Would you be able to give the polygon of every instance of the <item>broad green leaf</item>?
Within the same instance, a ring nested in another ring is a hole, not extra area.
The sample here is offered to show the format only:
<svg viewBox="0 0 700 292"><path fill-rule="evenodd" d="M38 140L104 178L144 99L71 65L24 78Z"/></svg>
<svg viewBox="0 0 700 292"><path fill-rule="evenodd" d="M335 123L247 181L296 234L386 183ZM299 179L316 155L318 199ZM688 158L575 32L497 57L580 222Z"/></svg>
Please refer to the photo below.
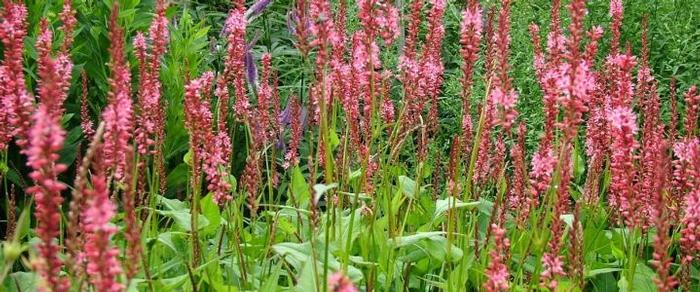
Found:
<svg viewBox="0 0 700 292"><path fill-rule="evenodd" d="M297 166L292 169L292 177L291 188L292 194L296 199L297 202L301 202L302 206L308 205L309 200L311 196L310 193L310 189L308 185L306 180L303 175L300 168Z"/></svg>
<svg viewBox="0 0 700 292"><path fill-rule="evenodd" d="M15 227L14 241L21 241L24 237L28 235L30 230L31 207L32 206L27 205L22 211L17 221L17 225Z"/></svg>
<svg viewBox="0 0 700 292"><path fill-rule="evenodd" d="M410 198L415 199L416 193L416 182L410 178L406 177L408 176L399 176L399 184L401 189L405 196L409 197Z"/></svg>
<svg viewBox="0 0 700 292"><path fill-rule="evenodd" d="M439 261L444 261L453 262L461 259L463 255L463 251L451 243L448 248L447 239L441 236L428 238L430 239L426 241L426 249L431 256Z"/></svg>
<svg viewBox="0 0 700 292"><path fill-rule="evenodd" d="M214 202L212 197L212 193L210 193L200 200L201 214L207 219L209 223L206 227L202 228L202 233L206 235L207 234L215 233L220 226L222 219L220 213L219 206Z"/></svg>
<svg viewBox="0 0 700 292"><path fill-rule="evenodd" d="M187 274L182 275L170 278L167 278L159 280L161 285L164 285L163 290L168 291L172 291L185 285L190 285L186 283L190 282L189 281L189 278Z"/></svg>
<svg viewBox="0 0 700 292"><path fill-rule="evenodd" d="M653 279L656 277L656 273L651 268L646 265L642 263L638 263L636 267L633 281L634 285L633 287L634 291L656 291L656 286Z"/></svg>
<svg viewBox="0 0 700 292"><path fill-rule="evenodd" d="M186 202L181 201L176 199L169 199L159 195L158 197L157 197L159 201L167 210L178 211L187 210L189 213L189 208Z"/></svg>
<svg viewBox="0 0 700 292"><path fill-rule="evenodd" d="M585 277L588 278L594 277L601 274L611 273L621 271L621 268L599 268L601 269L596 269L588 271L585 271Z"/></svg>
<svg viewBox="0 0 700 292"><path fill-rule="evenodd" d="M354 243L355 239L359 236L362 231L361 224L360 226L362 217L360 208L354 211L355 215L353 224L353 228L351 236L351 243ZM346 240L350 231L350 223L351 215L349 214L342 217L341 220L343 234L342 235L343 243L340 243L344 246ZM321 234L324 235L326 234Z"/></svg>
<svg viewBox="0 0 700 292"><path fill-rule="evenodd" d="M398 248L414 244L422 240L431 238L440 237L446 233L442 231L432 231L430 232L421 232L411 235L399 237L392 239L388 239L387 246L395 248Z"/></svg>
<svg viewBox="0 0 700 292"><path fill-rule="evenodd" d="M226 178L228 178L227 181L231 187L231 191L229 192L235 193L237 188L237 181L235 176L231 174L227 175Z"/></svg>
<svg viewBox="0 0 700 292"><path fill-rule="evenodd" d="M265 281L260 288L260 291L276 291L278 286L279 277L281 273L282 269L282 262L279 262L273 269L273 270Z"/></svg>
<svg viewBox="0 0 700 292"><path fill-rule="evenodd" d="M189 149L187 153L184 155L183 160L184 163L189 166L192 167L193 160L192 162L193 157L193 153L191 149Z"/></svg>
<svg viewBox="0 0 700 292"><path fill-rule="evenodd" d="M272 247L275 252L280 255L284 257L286 261L297 268L301 268L301 265L306 262L309 257L310 259L310 244L304 243L283 242L276 244Z"/></svg>
<svg viewBox="0 0 700 292"><path fill-rule="evenodd" d="M340 140L336 132L332 130L332 131L329 132L329 136L330 142L329 140L330 148L330 149L334 149L340 144Z"/></svg>
<svg viewBox="0 0 700 292"><path fill-rule="evenodd" d="M11 292L18 291L16 292L25 291L36 291L38 287L37 286L37 276L35 273L25 272L16 272L9 275L9 276L0 288L5 291Z"/></svg>
<svg viewBox="0 0 700 292"><path fill-rule="evenodd" d="M8 165L4 161L0 161L0 176L5 176L9 169Z"/></svg>
<svg viewBox="0 0 700 292"><path fill-rule="evenodd" d="M351 181L356 179L360 177L361 175L361 169L356 169L358 170L350 171L349 172L349 180Z"/></svg>
<svg viewBox="0 0 700 292"><path fill-rule="evenodd" d="M656 287L653 280L655 276L655 272L649 267L642 263L638 263L635 269L635 273L631 284L625 275L623 274L618 282L618 288L622 291L640 291L644 292L649 291L656 291Z"/></svg>
<svg viewBox="0 0 700 292"><path fill-rule="evenodd" d="M189 210L183 211L172 211L156 210L157 213L163 216L169 217L169 218L173 219L177 226L186 231L191 231L191 215ZM209 220L201 214L199 214L197 224L198 229L201 230L209 225Z"/></svg>
<svg viewBox="0 0 700 292"><path fill-rule="evenodd" d="M568 227L569 228L573 228L574 215L572 214L562 214L561 216L560 214L560 218Z"/></svg>
<svg viewBox="0 0 700 292"><path fill-rule="evenodd" d="M309 292L320 291L319 287L317 287L316 279L314 275L314 262L310 256L306 262L305 262L300 274L297 280L298 281L295 290L299 292ZM318 262L315 269L320 270L324 266L318 266Z"/></svg>
<svg viewBox="0 0 700 292"><path fill-rule="evenodd" d="M463 202L455 197L449 197L445 199L437 199L435 206L434 218L436 218L452 208L474 208L479 206L480 202Z"/></svg>
<svg viewBox="0 0 700 292"><path fill-rule="evenodd" d="M291 265L297 269L307 268L305 266L310 265L311 253L311 246L309 242L299 243L285 242L276 244L272 247L275 252L280 255ZM362 271L352 266L348 266L347 275L354 281L358 281L363 278ZM341 270L341 263L331 254L328 259L328 265L331 270L336 271ZM319 267L323 267L323 263L319 259L317 263ZM317 255L321 253L322 250L317 250Z"/></svg>
<svg viewBox="0 0 700 292"><path fill-rule="evenodd" d="M283 231L286 235L290 235L295 233L297 230L296 226L290 222L288 218L282 217L278 217L280 218L276 221L277 223L277 227L278 229Z"/></svg>
<svg viewBox="0 0 700 292"><path fill-rule="evenodd" d="M177 254L178 253L178 249L176 245L173 240L173 232L164 232L158 234L157 241L161 243L167 247L173 252Z"/></svg>
<svg viewBox="0 0 700 292"><path fill-rule="evenodd" d="M328 185L322 184L318 184L314 185L313 190L314 188L314 198L315 202L318 202L321 197L322 196L329 190L330 190L338 186L338 184L336 183L332 183Z"/></svg>

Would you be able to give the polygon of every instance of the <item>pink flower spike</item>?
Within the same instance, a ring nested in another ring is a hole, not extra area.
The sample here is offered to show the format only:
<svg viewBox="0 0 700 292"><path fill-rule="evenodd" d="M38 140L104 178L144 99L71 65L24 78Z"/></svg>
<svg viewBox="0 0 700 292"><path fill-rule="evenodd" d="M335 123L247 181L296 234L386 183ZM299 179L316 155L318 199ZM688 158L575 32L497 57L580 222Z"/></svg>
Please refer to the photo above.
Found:
<svg viewBox="0 0 700 292"><path fill-rule="evenodd" d="M697 89L696 85L692 85L684 95L684 97L686 104L686 135L690 137L694 136L698 121L698 116L700 113L700 94Z"/></svg>
<svg viewBox="0 0 700 292"><path fill-rule="evenodd" d="M3 51L4 57L2 61L2 65L5 69L6 75L12 78L0 78L4 101L2 106L6 108L7 113L5 119L9 124L7 129L12 135L17 137L16 144L23 149L27 146L27 134L31 125L32 115L34 111L34 97L26 90L25 77L23 63L24 41L27 35L27 11L26 6L22 3L15 3L15 1L4 1L2 11L0 11L0 39L3 45Z"/></svg>
<svg viewBox="0 0 700 292"><path fill-rule="evenodd" d="M350 279L341 272L336 272L328 278L328 285L329 291L336 292L357 292L359 291L354 285Z"/></svg>
<svg viewBox="0 0 700 292"><path fill-rule="evenodd" d="M541 279L542 285L552 290L556 289L558 285L557 277L561 277L566 275L563 269L563 265L562 261L561 256L550 254L552 253L545 253L542 258L542 263L544 270L541 274Z"/></svg>
<svg viewBox="0 0 700 292"><path fill-rule="evenodd" d="M509 241L505 236L505 230L493 223L491 226L493 232L495 247L489 254L490 261L486 271L487 281L483 284L483 289L490 292L499 291L507 291L509 284L509 274L508 269L504 261L508 258L504 255L509 252L510 245Z"/></svg>
<svg viewBox="0 0 700 292"><path fill-rule="evenodd" d="M25 191L34 195L36 204L35 215L37 222L36 232L41 241L38 246L40 260L36 264L36 268L45 285L59 291L67 291L70 285L68 279L59 275L63 264L59 256L60 247L54 242L60 234L60 207L63 201L61 193L67 187L58 180L58 175L66 170L66 166L57 162L59 157L58 152L62 149L65 136L65 132L61 127L57 117L49 113L49 108L42 103L32 117L33 124L29 132L29 143L26 151L27 157L27 165L34 170L29 174L35 184Z"/></svg>
<svg viewBox="0 0 700 292"><path fill-rule="evenodd" d="M133 134L133 108L130 89L131 77L129 68L124 55L124 33L122 28L118 26L117 22L118 8L115 4L112 10L112 14L110 22L110 33L109 33L111 44L110 50L111 60L110 64L111 72L111 76L109 80L110 88L108 95L108 106L103 110L102 118L105 123L104 143L103 152L105 165L108 171L112 171L116 180L120 181L123 179L127 164L127 156L130 146L129 144Z"/></svg>
<svg viewBox="0 0 700 292"><path fill-rule="evenodd" d="M625 107L613 109L609 114L608 121L612 130L612 150L610 168L612 177L610 186L609 201L610 207L614 210L619 211L626 223L631 226L636 222L638 199L633 189L633 182L636 171L633 162L635 158L635 152L638 147L638 143L636 139L637 128L636 117L632 109Z"/></svg>
<svg viewBox="0 0 700 292"><path fill-rule="evenodd" d="M237 119L242 120L246 119L249 115L249 110L250 104L247 96L245 83L246 77L246 68L245 64L246 52L246 41L245 39L247 22L242 11L236 10L232 10L227 19L225 25L225 30L228 34L228 49L225 64L224 74L226 79L233 82L235 102L234 107L234 112Z"/></svg>
<svg viewBox="0 0 700 292"><path fill-rule="evenodd" d="M107 179L100 165L100 161L93 161L94 169L92 180L93 190L86 191L87 201L87 208L83 209L81 215L82 219L81 226L85 233L86 240L82 257L87 263L87 273L90 281L97 291L121 291L125 288L116 279L122 272L122 268L118 258L120 251L111 244L111 237L117 232L117 228L110 223L116 211L116 207L113 202L109 199L109 190L107 186Z"/></svg>

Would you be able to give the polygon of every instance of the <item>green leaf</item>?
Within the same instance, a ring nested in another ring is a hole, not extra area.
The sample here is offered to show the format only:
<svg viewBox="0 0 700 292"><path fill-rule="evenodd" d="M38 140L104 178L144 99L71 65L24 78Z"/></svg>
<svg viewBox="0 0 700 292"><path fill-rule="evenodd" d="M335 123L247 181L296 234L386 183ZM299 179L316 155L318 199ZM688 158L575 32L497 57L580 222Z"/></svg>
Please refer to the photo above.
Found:
<svg viewBox="0 0 700 292"><path fill-rule="evenodd" d="M633 287L634 291L656 291L656 287L653 280L656 276L656 274L651 268L646 265L642 263L638 263L636 267L633 281L634 285Z"/></svg>
<svg viewBox="0 0 700 292"><path fill-rule="evenodd" d="M329 139L330 149L332 150L336 148L340 143L340 139L339 139L337 134L335 131L331 130L329 133Z"/></svg>
<svg viewBox="0 0 700 292"><path fill-rule="evenodd" d="M573 158L573 162L574 178L578 181L580 181L585 173L586 167L586 163L584 158L580 151L580 149L579 144L578 139L575 144L574 150L572 154L574 156Z"/></svg>
<svg viewBox="0 0 700 292"><path fill-rule="evenodd" d="M279 262L275 267L263 284L260 288L260 291L276 291L278 286L279 277L281 273L282 267L282 262Z"/></svg>
<svg viewBox="0 0 700 292"><path fill-rule="evenodd" d="M8 171L9 171L9 167L8 166L4 161L0 161L0 176L5 176Z"/></svg>
<svg viewBox="0 0 700 292"><path fill-rule="evenodd" d="M286 261L297 268L301 268L302 264L310 257L310 244L306 243L283 242L276 244L272 247L275 252L280 255L284 257Z"/></svg>
<svg viewBox="0 0 700 292"><path fill-rule="evenodd" d="M158 211L159 214L172 218L178 226L186 231L191 231L191 216L189 212L162 211ZM199 230L201 230L209 225L209 221L205 217L200 214L198 217L197 225Z"/></svg>
<svg viewBox="0 0 700 292"><path fill-rule="evenodd" d="M234 193L236 192L237 186L237 181L235 176L231 174L225 177L228 178L227 181L231 187L231 192Z"/></svg>
<svg viewBox="0 0 700 292"><path fill-rule="evenodd" d="M37 286L37 276L35 273L25 272L16 272L11 274L2 286L0 286L0 290L7 291L19 291L36 291L38 287Z"/></svg>
<svg viewBox="0 0 700 292"><path fill-rule="evenodd" d="M193 158L193 154L192 149L189 149L187 153L183 156L183 162L187 165L191 167L193 162L192 160Z"/></svg>
<svg viewBox="0 0 700 292"><path fill-rule="evenodd" d="M573 227L574 215L572 214L562 214L561 216L560 214L560 219L569 227L567 228L571 228Z"/></svg>
<svg viewBox="0 0 700 292"><path fill-rule="evenodd" d="M595 276L603 274L616 272L621 271L621 268L598 268L600 269L596 269L588 271L585 272L585 277L588 278L595 277Z"/></svg>
<svg viewBox="0 0 700 292"><path fill-rule="evenodd" d="M410 178L406 177L408 176L399 176L399 184L401 189L405 196L409 197L410 198L415 199L416 193L416 182Z"/></svg>
<svg viewBox="0 0 700 292"><path fill-rule="evenodd" d="M313 190L314 188L314 198L315 202L318 202L322 195L326 193L327 191L332 189L338 186L338 184L336 183L332 183L328 185L322 184L318 184L314 185Z"/></svg>
<svg viewBox="0 0 700 292"><path fill-rule="evenodd" d="M295 288L296 291L303 292L316 291L320 291L317 286L314 274L314 262L311 257L309 257L300 273L297 284ZM322 265L315 268L317 269L321 269Z"/></svg>
<svg viewBox="0 0 700 292"><path fill-rule="evenodd" d="M349 170L349 180L352 181L360 177L361 175L361 169L359 169L352 171L353 170Z"/></svg>
<svg viewBox="0 0 700 292"><path fill-rule="evenodd" d="M361 209L354 210L355 214L353 224L352 234L350 234L350 230L351 214L341 217L341 229L343 233L341 238L345 240L347 239L349 234L351 237L351 245L360 234L362 230L360 226L361 222Z"/></svg>
<svg viewBox="0 0 700 292"><path fill-rule="evenodd" d="M612 273L604 273L594 277L589 280L592 290L590 291L617 291L618 287L615 278Z"/></svg>
<svg viewBox="0 0 700 292"><path fill-rule="evenodd" d="M433 237L426 241L426 249L431 256L439 261L444 262L442 261L454 262L462 258L464 252L459 248L452 244L450 244L448 248L447 239L441 236ZM449 247L449 253L447 252Z"/></svg>
<svg viewBox="0 0 700 292"><path fill-rule="evenodd" d="M292 169L292 178L291 187L292 195L296 197L296 202L302 202L302 205L305 206L304 204L308 204L309 200L311 196L310 193L310 189L302 173L300 168L297 166Z"/></svg>
<svg viewBox="0 0 700 292"><path fill-rule="evenodd" d="M656 291L656 287L653 280L655 276L655 272L649 267L642 263L638 263L635 269L635 273L630 287L630 283L626 276L623 274L618 282L618 288L622 291Z"/></svg>
<svg viewBox="0 0 700 292"><path fill-rule="evenodd" d="M191 216L190 211L188 207L184 202L174 199L168 199L158 195L161 203L167 210L155 210L159 214L168 217L174 220L177 226L186 231L191 231ZM206 217L199 213L198 218L198 227L200 230L208 226L210 222Z"/></svg>
<svg viewBox="0 0 700 292"><path fill-rule="evenodd" d="M159 195L157 197L160 203L168 210L177 211L181 211L185 210L189 212L189 208L186 202L181 201L176 199L169 199Z"/></svg>
<svg viewBox="0 0 700 292"><path fill-rule="evenodd" d="M447 211L452 208L474 208L479 206L481 202L463 202L460 200L453 197L449 197L446 199L437 199L435 206L434 218L440 216Z"/></svg>
<svg viewBox="0 0 700 292"><path fill-rule="evenodd" d="M398 237L393 239L388 239L387 246L395 248L398 248L414 244L422 240L427 239L438 237L442 237L446 233L442 231L432 231L430 232L419 232L415 234L411 235Z"/></svg>
<svg viewBox="0 0 700 292"><path fill-rule="evenodd" d="M272 247L275 252L283 257L288 264L292 265L295 269L302 270L310 266L312 267L311 260L312 259L311 252L311 244L308 242L300 243L284 242L276 244ZM355 282L360 281L363 277L362 271L352 266L348 266L347 275ZM341 264L333 255L329 255L328 260L328 265L331 270L336 271L341 270ZM321 261L317 261L317 265L321 270L324 264ZM322 254L319 249L316 254Z"/></svg>
<svg viewBox="0 0 700 292"><path fill-rule="evenodd" d="M189 282L189 279L187 274L182 275L170 278L167 278L159 280L162 286L163 284L163 290L166 291L172 291L182 287L188 282Z"/></svg>
<svg viewBox="0 0 700 292"><path fill-rule="evenodd" d="M161 243L167 247L174 253L178 254L178 248L175 243L173 239L173 235L179 235L179 234L171 232L164 232L158 234L157 241Z"/></svg>
<svg viewBox="0 0 700 292"><path fill-rule="evenodd" d="M15 228L14 241L21 241L29 233L30 229L31 207L30 205L26 205L19 217L17 221L17 224Z"/></svg>
<svg viewBox="0 0 700 292"><path fill-rule="evenodd" d="M220 213L219 207L213 200L212 193L210 193L200 200L201 214L207 219L209 223L206 227L202 228L202 232L204 235L213 233L218 229L222 220Z"/></svg>
<svg viewBox="0 0 700 292"><path fill-rule="evenodd" d="M283 231L286 235L290 235L294 234L297 230L296 226L290 222L287 218L283 217L281 217L276 221L277 223L277 228Z"/></svg>

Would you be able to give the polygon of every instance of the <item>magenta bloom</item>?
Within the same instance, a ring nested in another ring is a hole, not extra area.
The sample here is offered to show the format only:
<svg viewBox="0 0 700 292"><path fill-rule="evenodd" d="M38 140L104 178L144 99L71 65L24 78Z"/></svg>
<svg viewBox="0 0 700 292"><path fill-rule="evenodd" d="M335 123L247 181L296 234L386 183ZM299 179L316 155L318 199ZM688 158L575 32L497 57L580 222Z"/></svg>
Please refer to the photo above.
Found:
<svg viewBox="0 0 700 292"><path fill-rule="evenodd" d="M546 149L541 149L533 155L531 163L532 167L530 174L530 183L532 188L533 200L536 202L539 198L550 186L553 172L557 162L557 159L551 148L544 148Z"/></svg>
<svg viewBox="0 0 700 292"><path fill-rule="evenodd" d="M394 40L398 37L400 33L399 20L399 10L395 6L391 5L391 1L385 1L389 3L382 3L379 10L379 14L377 20L380 30L381 36L387 46L392 44Z"/></svg>
<svg viewBox="0 0 700 292"><path fill-rule="evenodd" d="M0 40L2 41L4 57L1 65L4 69L5 73L8 78L0 78L3 103L5 114L4 122L10 122L2 125L4 129L0 134L4 134L6 138L0 138L0 142L7 140L8 132L17 137L16 144L22 148L27 147L27 133L31 125L32 114L34 110L34 97L26 90L23 62L23 52L24 40L27 34L27 9L23 3L16 3L13 1L4 1L2 10L0 13ZM0 146L2 146L8 141L4 141Z"/></svg>
<svg viewBox="0 0 700 292"><path fill-rule="evenodd" d="M511 90L508 92L503 92L501 88L494 88L491 93L491 98L499 110L499 122L505 129L510 129L512 125L517 117L517 111L515 108L517 101L518 95L515 90Z"/></svg>
<svg viewBox="0 0 700 292"><path fill-rule="evenodd" d="M231 152L231 142L225 128L216 132L210 101L214 76L212 72L206 72L199 78L191 81L186 85L185 102L185 123L190 136L190 147L193 152L192 164L195 182L199 180L199 175L204 171L208 184L208 190L213 192L213 199L217 204L222 205L232 199L230 193L231 187L227 180L228 174L229 156Z"/></svg>
<svg viewBox="0 0 700 292"><path fill-rule="evenodd" d="M354 285L350 279L341 272L336 272L328 278L328 285L329 291L336 292L355 292L359 291Z"/></svg>
<svg viewBox="0 0 700 292"><path fill-rule="evenodd" d="M82 229L85 233L86 240L82 257L87 263L87 274L90 281L97 291L121 291L125 288L116 279L122 272L121 264L118 259L119 253L119 249L111 245L111 237L117 232L117 228L109 222L115 214L116 207L109 198L109 192L105 175L100 169L96 169L92 179L93 190L86 191L87 201L87 208L82 210ZM99 160L93 163L100 164Z"/></svg>
<svg viewBox="0 0 700 292"><path fill-rule="evenodd" d="M10 122L10 118L13 113L12 110L13 101L6 85L10 82L10 78L9 73L6 67L0 65L0 152L6 150L10 141L12 137L12 130Z"/></svg>
<svg viewBox="0 0 700 292"><path fill-rule="evenodd" d="M53 242L60 236L60 207L63 201L61 192L67 187L58 180L58 175L66 170L66 166L57 162L59 158L58 152L64 147L65 131L61 128L60 121L63 111L63 105L70 83L70 74L72 65L66 56L61 54L56 58L50 57L51 41L51 33L46 22L42 20L42 31L38 39L39 62L38 66L40 103L37 110L32 114L32 125L28 133L28 146L23 151L27 156L27 164L33 170L29 175L35 184L26 190L35 196L36 205L35 214L37 221L37 234L41 241L38 247L40 260L36 268L45 285L57 291L64 291L68 289L69 284L68 280L59 276L62 264L59 257L60 247Z"/></svg>
<svg viewBox="0 0 700 292"><path fill-rule="evenodd" d="M72 7L72 0L64 0L63 9L59 16L60 19L63 23L61 29L64 33L64 37L63 41L61 45L61 51L67 54L73 41L73 33L75 25L77 21L75 17L76 12Z"/></svg>
<svg viewBox="0 0 700 292"><path fill-rule="evenodd" d="M49 113L49 108L41 103L32 118L33 124L29 132L29 143L26 151L27 157L27 165L34 170L29 174L35 184L27 189L27 192L34 195L36 204L35 213L37 220L36 232L41 241L38 247L40 260L36 265L36 269L46 285L58 291L66 291L69 287L68 279L59 276L62 265L59 255L60 248L54 241L59 237L61 217L59 208L63 200L61 193L67 187L57 179L58 175L66 170L66 166L57 162L59 158L58 152L63 147L65 132L60 126L58 117Z"/></svg>
<svg viewBox="0 0 700 292"><path fill-rule="evenodd" d="M524 123L520 123L518 130L518 139L517 143L510 151L513 163L513 173L511 181L512 186L507 200L508 208L516 211L516 222L520 227L524 226L525 222L529 216L531 204L532 206L531 198L528 194L526 188L527 168L525 160L526 150L525 142L526 130Z"/></svg>
<svg viewBox="0 0 700 292"><path fill-rule="evenodd" d="M638 147L638 143L635 136L638 130L636 122L636 117L633 111L627 107L619 107L610 112L608 118L612 135L611 156L611 181L609 197L609 203L612 209L620 213L627 224L631 226L634 224L637 214L636 210L638 198L634 195L633 185L636 172L633 162L635 158L635 152Z"/></svg>
<svg viewBox="0 0 700 292"><path fill-rule="evenodd" d="M508 239L505 236L505 230L497 225L493 223L491 226L493 233L495 245L494 249L489 254L490 261L486 271L487 281L483 284L483 289L490 292L497 291L506 291L509 286L509 273L505 261L507 257L505 256L509 251L510 244Z"/></svg>
<svg viewBox="0 0 700 292"><path fill-rule="evenodd" d="M287 107L288 109L284 111L289 111L290 119L291 128L290 126L291 134L290 146L285 156L285 161L283 165L285 169L292 165L295 166L299 163L299 159L298 148L301 142L302 137L303 123L303 116L302 109L296 96L290 96Z"/></svg>
<svg viewBox="0 0 700 292"><path fill-rule="evenodd" d="M151 83L148 77L147 68L147 46L145 36L139 31L134 39L133 44L137 58L139 62L139 87L138 100L139 114L137 117L137 125L135 139L137 143L139 154L144 155L152 153L151 147L155 142L151 136L155 131L155 123L152 118L154 113L151 102L154 96L151 90Z"/></svg>
<svg viewBox="0 0 700 292"><path fill-rule="evenodd" d="M477 1L470 1L468 8L462 12L462 20L460 28L460 41L461 47L460 52L463 60L462 69L462 80L461 78L463 107L462 112L462 137L465 150L471 142L472 129L471 106L470 98L471 94L471 87L473 83L473 75L475 64L479 57L480 44L483 25L481 13L482 13Z"/></svg>
<svg viewBox="0 0 700 292"><path fill-rule="evenodd" d="M556 255L549 253L545 253L542 258L542 264L544 269L540 276L542 285L552 290L556 289L558 285L557 277L561 277L566 275L563 269L563 265L562 261L561 256Z"/></svg>
<svg viewBox="0 0 700 292"><path fill-rule="evenodd" d="M261 56L262 70L261 79L259 85L257 97L258 97L257 109L256 113L257 117L256 119L262 126L262 131L260 131L260 137L255 138L262 144L266 144L273 135L273 131L274 129L271 123L275 121L270 119L270 109L273 96L273 89L271 77L271 56L268 52Z"/></svg>
<svg viewBox="0 0 700 292"><path fill-rule="evenodd" d="M83 134L84 139L91 139L94 133L94 126L90 116L88 105L88 84L87 75L84 70L81 75L82 81L81 108L80 111L81 123L81 127Z"/></svg>
<svg viewBox="0 0 700 292"><path fill-rule="evenodd" d="M231 144L229 136L225 130L221 130L212 140L207 141L207 148L208 148L204 170L208 183L208 190L213 193L213 199L218 205L223 205L232 199L231 192L231 186L228 181L228 174L229 156L231 152ZM214 132L209 135L213 136Z"/></svg>
<svg viewBox="0 0 700 292"><path fill-rule="evenodd" d="M164 1L158 1L156 10L156 14L149 29L148 39L153 44L149 53L147 42L147 38L139 31L133 41L139 66L138 106L138 115L136 116L137 124L135 138L138 148L139 154L143 155L154 154L160 149L156 146L156 140L160 140L160 144L164 138L164 114L161 105L161 83L159 79L159 73L161 62L161 57L165 53L169 37L167 28L168 22L164 12L165 6Z"/></svg>
<svg viewBox="0 0 700 292"><path fill-rule="evenodd" d="M686 170L683 175L689 176L685 182L689 187L690 191L685 196L685 212L682 221L684 227L681 232L681 248L684 255L683 262L690 262L700 254L700 140L696 138L695 139L679 143L675 145L674 150L680 161L687 163Z"/></svg>
<svg viewBox="0 0 700 292"><path fill-rule="evenodd" d="M110 65L111 69L111 76L109 80L110 88L108 95L108 106L103 110L102 118L105 123L104 144L103 150L104 158L104 162L108 170L112 171L116 180L123 180L128 162L127 158L130 147L129 143L134 132L133 117L133 109L130 86L131 78L130 71L126 62L124 54L124 38L123 29L118 26L116 18L118 13L117 7L113 8L110 24L110 37L111 45L110 49L111 59Z"/></svg>
<svg viewBox="0 0 700 292"><path fill-rule="evenodd" d="M234 107L234 112L239 120L243 120L247 118L250 105L246 92L245 79L246 81L246 67L245 63L246 57L246 43L245 39L247 22L242 11L236 10L231 11L225 25L225 29L228 34L228 50L225 65L225 69L224 73L227 79L233 82L235 102Z"/></svg>
<svg viewBox="0 0 700 292"><path fill-rule="evenodd" d="M686 203L685 214L682 221L684 227L681 231L681 237L680 241L684 256L683 262L690 262L700 254L700 189L696 188L686 196Z"/></svg>
<svg viewBox="0 0 700 292"><path fill-rule="evenodd" d="M610 16L615 17L621 17L623 10L622 0L612 0L610 1L610 5L609 12Z"/></svg>
<svg viewBox="0 0 700 292"><path fill-rule="evenodd" d="M691 86L688 90L684 95L684 98L686 102L686 135L691 136L692 137L697 125L698 116L700 113L700 93L698 93L696 86Z"/></svg>

